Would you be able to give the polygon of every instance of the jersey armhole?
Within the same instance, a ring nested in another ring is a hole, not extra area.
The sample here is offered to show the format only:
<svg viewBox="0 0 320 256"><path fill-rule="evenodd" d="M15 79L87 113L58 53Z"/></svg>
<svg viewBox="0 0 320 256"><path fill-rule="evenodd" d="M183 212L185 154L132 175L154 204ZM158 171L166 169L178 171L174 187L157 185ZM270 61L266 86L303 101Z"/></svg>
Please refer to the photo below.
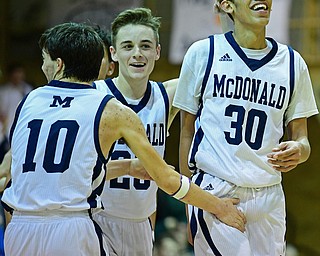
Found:
<svg viewBox="0 0 320 256"><path fill-rule="evenodd" d="M199 108L197 113L197 117L199 117L201 113L203 106L203 97L204 91L206 87L207 83L212 67L214 55L214 35L210 35L209 38L209 54L206 68L204 76L201 87L200 97L199 102Z"/></svg>
<svg viewBox="0 0 320 256"><path fill-rule="evenodd" d="M167 131L168 122L169 114L169 98L167 94L166 90L164 86L161 82L157 82L158 85L163 96L164 104L165 102L166 120L165 118L166 122L165 127Z"/></svg>

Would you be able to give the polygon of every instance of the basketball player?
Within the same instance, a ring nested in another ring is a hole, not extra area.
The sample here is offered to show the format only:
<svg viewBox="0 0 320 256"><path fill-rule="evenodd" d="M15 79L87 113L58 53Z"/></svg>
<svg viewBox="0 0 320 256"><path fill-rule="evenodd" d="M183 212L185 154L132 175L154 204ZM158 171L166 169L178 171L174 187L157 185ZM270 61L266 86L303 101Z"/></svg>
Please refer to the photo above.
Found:
<svg viewBox="0 0 320 256"><path fill-rule="evenodd" d="M157 83L148 79L153 70L155 63L160 57L159 33L160 19L153 16L150 10L145 8L136 8L123 11L116 17L112 24L112 44L111 48L112 59L118 63L119 69L119 75L112 79L97 81L92 85L102 92L114 95L120 102L129 107L139 116L146 130L147 136L154 149L164 158L167 131L178 110L172 107L172 103L177 83L177 78L163 83ZM106 182L102 195L102 199L105 209L94 217L108 238L109 251L111 255L134 256L152 256L153 240L153 231L155 224L156 201L158 185L153 181L137 179L133 177L124 176ZM111 160L125 159L123 163L135 163L139 167L139 161L124 140L118 140L111 156ZM108 167L115 164L115 161L110 161ZM119 168L122 161L117 161Z"/></svg>
<svg viewBox="0 0 320 256"><path fill-rule="evenodd" d="M11 185L5 189L2 200L8 210L13 211L13 217L5 231L5 255L107 255L104 239L100 227L91 219L93 212L102 208L100 196L105 180L105 173L102 168L107 162L115 141L123 137L151 176L163 190L180 200L195 205L215 214L224 221L244 232L245 216L234 207L238 199L228 199L222 200L203 191L198 186L191 184L185 176L181 176L168 166L148 142L145 131L139 119L131 109L124 106L110 95L106 95L91 87L92 82L97 79L104 52L103 42L91 26L73 23L64 23L47 30L40 38L39 43L43 57L42 69L49 84L38 88L28 94L18 106L10 135L12 161L11 168Z"/></svg>
<svg viewBox="0 0 320 256"><path fill-rule="evenodd" d="M94 30L98 33L104 44L105 49L105 53L103 58L101 64L98 77L98 80L104 79L108 76L111 76L114 72L115 68L115 64L112 60L111 55L109 48L111 45L111 34L98 26L94 26ZM0 165L0 177L2 177L0 181L0 191L4 190L5 186L10 179L11 152L7 152L5 157ZM116 168L111 168L107 174L106 180L123 175L123 171L128 171L124 174L132 175L136 177L142 176L148 178L149 178L148 174L141 168L122 169Z"/></svg>
<svg viewBox="0 0 320 256"><path fill-rule="evenodd" d="M219 10L228 14L234 20L234 32L214 36L194 43L186 53L182 66L177 89L173 105L181 109L180 169L186 174L191 170L193 174L192 181L205 190L219 197L240 197L239 207L247 218L246 231L242 233L221 223L215 216L196 207L189 206L189 219L194 245L195 255L285 255L285 200L281 182L281 173L290 171L309 158L310 150L307 133L307 118L318 113L306 64L300 55L289 47L281 44L270 38L264 36L269 19L273 0L262 1L240 0L218 0L217 5ZM287 132L287 140L282 142L285 127Z"/></svg>

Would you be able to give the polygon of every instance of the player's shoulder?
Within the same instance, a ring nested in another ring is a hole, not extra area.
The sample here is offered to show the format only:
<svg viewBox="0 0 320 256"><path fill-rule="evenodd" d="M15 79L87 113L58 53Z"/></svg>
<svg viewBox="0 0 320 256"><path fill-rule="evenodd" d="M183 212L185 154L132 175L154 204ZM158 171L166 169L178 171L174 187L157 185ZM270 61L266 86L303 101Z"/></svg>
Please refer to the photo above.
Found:
<svg viewBox="0 0 320 256"><path fill-rule="evenodd" d="M227 40L225 38L225 34L212 34L205 38L200 39L196 41L191 44L190 49L204 49L202 48L210 46L210 39L211 37L214 38L215 41L223 40Z"/></svg>
<svg viewBox="0 0 320 256"><path fill-rule="evenodd" d="M304 59L300 53L294 48L290 45L284 44L276 41L278 46L278 54L281 54L281 52L285 54L289 54L291 51L294 62L294 65L296 69L306 69L307 67L307 65Z"/></svg>
<svg viewBox="0 0 320 256"><path fill-rule="evenodd" d="M114 97L110 99L107 104L107 107L109 111L125 111L130 108L127 107L118 100Z"/></svg>
<svg viewBox="0 0 320 256"><path fill-rule="evenodd" d="M192 43L188 50L188 52L200 53L204 51L206 51L206 48L207 50L210 44L210 41L208 36L207 38L201 39L196 41Z"/></svg>
<svg viewBox="0 0 320 256"><path fill-rule="evenodd" d="M105 80L97 80L93 82L92 86L96 89L101 92L109 92L109 90L107 84L107 79Z"/></svg>
<svg viewBox="0 0 320 256"><path fill-rule="evenodd" d="M93 82L93 85L105 85L106 84L106 80L97 80Z"/></svg>
<svg viewBox="0 0 320 256"><path fill-rule="evenodd" d="M167 92L173 88L174 88L175 91L176 88L179 80L178 78L174 78L163 82L163 85Z"/></svg>
<svg viewBox="0 0 320 256"><path fill-rule="evenodd" d="M107 118L107 119L111 119L116 122L120 122L126 120L131 119L131 116L135 114L132 109L126 106L120 102L120 101L113 97L107 103L105 109L104 107L103 116Z"/></svg>
<svg viewBox="0 0 320 256"><path fill-rule="evenodd" d="M203 60L203 59L207 59L209 54L210 48L210 40L209 38L205 38L194 42L191 45L188 49L186 53L184 58L184 62L196 63L197 63Z"/></svg>

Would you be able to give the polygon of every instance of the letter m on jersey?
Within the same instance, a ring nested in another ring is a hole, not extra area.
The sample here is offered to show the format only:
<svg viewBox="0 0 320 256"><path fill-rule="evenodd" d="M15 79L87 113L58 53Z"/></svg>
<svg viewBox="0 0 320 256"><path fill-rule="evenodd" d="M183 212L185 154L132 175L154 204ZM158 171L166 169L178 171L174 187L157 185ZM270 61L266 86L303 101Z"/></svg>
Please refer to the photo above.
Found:
<svg viewBox="0 0 320 256"><path fill-rule="evenodd" d="M63 107L61 108L66 108L70 107L71 103L71 101L75 98L73 97L66 97L66 98L62 100L60 96L53 96L53 101L51 105L49 106L52 107L58 107L59 105Z"/></svg>

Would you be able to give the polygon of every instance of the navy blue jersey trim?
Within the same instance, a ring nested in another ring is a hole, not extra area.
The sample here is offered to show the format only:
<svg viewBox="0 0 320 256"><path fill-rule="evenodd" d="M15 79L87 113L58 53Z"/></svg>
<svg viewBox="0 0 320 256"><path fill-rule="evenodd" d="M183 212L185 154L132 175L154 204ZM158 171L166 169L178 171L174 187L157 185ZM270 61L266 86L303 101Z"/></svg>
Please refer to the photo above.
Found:
<svg viewBox="0 0 320 256"><path fill-rule="evenodd" d="M192 206L192 211L190 221L190 229L193 242L194 241L196 233L197 233L198 225L197 227L197 222L195 214L195 208L196 207ZM203 179L204 174L202 171L197 177L194 183L199 186L200 186L201 183Z"/></svg>
<svg viewBox="0 0 320 256"><path fill-rule="evenodd" d="M295 77L294 60L294 53L293 49L289 46L286 47L288 47L289 55L289 77L290 93L289 97L288 106L286 107L290 107L289 106L294 89L295 81ZM285 115L283 118L283 136L280 138L279 143L283 140L285 132Z"/></svg>
<svg viewBox="0 0 320 256"><path fill-rule="evenodd" d="M166 132L167 130L168 123L169 113L169 100L166 90L164 86L161 82L157 82L158 85L163 96L164 101L165 105L166 113Z"/></svg>
<svg viewBox="0 0 320 256"><path fill-rule="evenodd" d="M211 70L213 62L214 54L214 36L212 35L210 36L209 37L210 42L209 49L209 56L205 72L204 78L202 82L201 92L200 97L200 105L202 105L203 101L203 96L207 83Z"/></svg>
<svg viewBox="0 0 320 256"><path fill-rule="evenodd" d="M94 225L97 236L99 241L100 251L100 256L106 256L106 251L104 250L103 243L104 245L103 240L103 232L100 226L93 220L91 214L90 217Z"/></svg>
<svg viewBox="0 0 320 256"><path fill-rule="evenodd" d="M106 105L109 101L110 99L115 98L111 95L106 95L101 102L95 117L94 124L94 141L96 150L98 154L98 158L96 162L96 164L93 170L92 181L94 181L100 174L102 170L102 166L104 166L107 162L110 157L112 150L113 152L114 143L110 150L107 157L104 156L100 145L99 136L99 126L101 119L102 114L104 109ZM97 206L96 195L101 195L103 188L105 182L106 172L105 173L101 183L91 194L88 198L87 201L90 206L90 208L96 208Z"/></svg>
<svg viewBox="0 0 320 256"><path fill-rule="evenodd" d="M99 126L101 118L102 113L106 105L110 99L115 98L111 95L106 95L103 99L99 107L95 117L94 124L94 141L97 152L99 157L103 163L106 163L108 159L108 158L105 157L102 152L99 139Z"/></svg>
<svg viewBox="0 0 320 256"><path fill-rule="evenodd" d="M105 80L106 83L109 88L114 96L123 104L129 107L136 113L137 113L146 106L150 98L151 92L151 85L149 81L147 84L147 86L146 91L143 97L137 105L129 104L113 82L112 79L109 79Z"/></svg>
<svg viewBox="0 0 320 256"><path fill-rule="evenodd" d="M212 251L213 251L214 255L218 256L222 256L222 255L218 250L213 241L210 235L210 231L209 231L206 223L203 217L203 211L204 210L200 209L198 211L198 218L199 224L206 240Z"/></svg>
<svg viewBox="0 0 320 256"><path fill-rule="evenodd" d="M276 41L271 38L267 38L271 43L272 44L272 48L271 50L265 57L260 60L252 59L247 57L246 55L240 47L235 40L233 36L233 32L232 31L225 33L225 37L231 46L239 56L249 68L253 71L254 71L265 65L267 63L272 59L273 59L276 54L278 50L278 46L276 42Z"/></svg>
<svg viewBox="0 0 320 256"><path fill-rule="evenodd" d="M61 88L70 89L94 89L93 87L87 84L74 83L61 81L57 80L51 80L47 86L57 87Z"/></svg>
<svg viewBox="0 0 320 256"><path fill-rule="evenodd" d="M288 47L290 59L290 65L289 63L290 67L290 95L289 102L290 104L290 100L292 96L294 89L295 81L295 77L294 60L294 53L293 49L289 46Z"/></svg>
<svg viewBox="0 0 320 256"><path fill-rule="evenodd" d="M202 82L201 88L201 92L199 102L199 108L196 117L197 119L200 118L203 107L203 96L207 83L212 67L214 55L214 36L210 34L209 39L209 55L208 59L205 73L204 78ZM198 150L198 147L204 135L203 131L202 131L201 127L200 127L197 132L194 139L194 142L191 154L189 161L189 167L192 171L196 168L195 155Z"/></svg>
<svg viewBox="0 0 320 256"><path fill-rule="evenodd" d="M106 176L106 172L105 170L103 178L101 182L98 187L93 190L90 195L87 199L87 203L90 205L90 209L93 208L97 208L97 202L96 198L102 194L104 185L105 183ZM103 164L100 158L98 157L94 168L93 171L92 180L92 184L101 173L102 171L103 166L105 166L104 162ZM106 168L105 169L106 171Z"/></svg>
<svg viewBox="0 0 320 256"><path fill-rule="evenodd" d="M203 217L203 211L202 209L198 209L198 219L200 227L208 244L213 252L215 256L222 256L222 255L218 250L214 244L214 243L210 235L210 231L209 231L206 223ZM198 176L195 181L195 184L199 186L202 182L204 177L204 172L200 171L199 175Z"/></svg>
<svg viewBox="0 0 320 256"><path fill-rule="evenodd" d="M197 224L195 213L194 206L192 206L192 210L190 220L189 226L190 224L190 229L192 240L192 242L194 242L195 236L197 232L198 227Z"/></svg>
<svg viewBox="0 0 320 256"><path fill-rule="evenodd" d="M12 138L14 130L17 124L17 121L19 117L22 107L26 100L29 94L29 92L21 101L18 106L16 110L14 120L12 125L11 126L9 134L9 141L11 147Z"/></svg>
<svg viewBox="0 0 320 256"><path fill-rule="evenodd" d="M190 170L194 170L196 168L196 164L195 157L196 153L198 150L199 145L203 139L204 133L201 127L197 130L194 140L193 145L189 161L189 168Z"/></svg>
<svg viewBox="0 0 320 256"><path fill-rule="evenodd" d="M214 36L212 35L210 36L209 37L209 55L205 72L204 78L202 82L200 94L199 104L199 108L196 116L198 117L196 118L200 118L203 107L203 96L207 83L211 70L213 62L214 54Z"/></svg>

